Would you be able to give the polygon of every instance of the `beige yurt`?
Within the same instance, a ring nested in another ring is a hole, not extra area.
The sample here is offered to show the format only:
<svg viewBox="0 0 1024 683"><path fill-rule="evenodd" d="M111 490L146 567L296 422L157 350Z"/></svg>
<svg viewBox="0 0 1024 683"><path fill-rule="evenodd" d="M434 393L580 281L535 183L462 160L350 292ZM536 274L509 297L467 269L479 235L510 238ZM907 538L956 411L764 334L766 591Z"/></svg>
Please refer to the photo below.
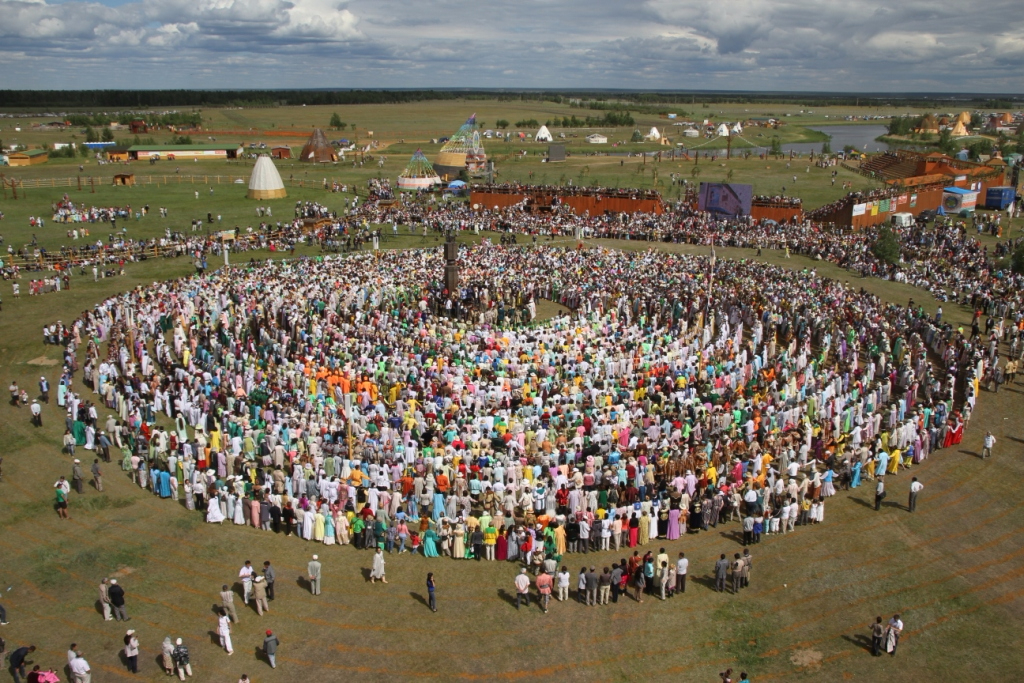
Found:
<svg viewBox="0 0 1024 683"><path fill-rule="evenodd" d="M287 193L280 175L269 155L260 155L252 172L248 188L247 197L251 199L275 199L287 197Z"/></svg>

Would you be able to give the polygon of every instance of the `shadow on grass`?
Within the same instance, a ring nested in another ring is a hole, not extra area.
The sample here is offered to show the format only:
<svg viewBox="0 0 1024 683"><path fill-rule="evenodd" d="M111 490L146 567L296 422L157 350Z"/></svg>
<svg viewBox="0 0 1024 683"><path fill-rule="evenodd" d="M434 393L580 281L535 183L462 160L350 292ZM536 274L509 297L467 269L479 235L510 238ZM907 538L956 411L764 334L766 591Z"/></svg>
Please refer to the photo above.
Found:
<svg viewBox="0 0 1024 683"><path fill-rule="evenodd" d="M516 606L516 596L504 589L498 589L497 594L500 599L514 607Z"/></svg>
<svg viewBox="0 0 1024 683"><path fill-rule="evenodd" d="M741 531L734 530L728 532L724 531L719 534L723 539L730 540L742 545L743 535Z"/></svg>
<svg viewBox="0 0 1024 683"><path fill-rule="evenodd" d="M848 635L843 635L842 638L848 642L868 652L872 652L872 645L871 638L863 634L857 634L852 636Z"/></svg>
<svg viewBox="0 0 1024 683"><path fill-rule="evenodd" d="M688 581L690 584L694 584L705 587L712 591L714 591L716 587L714 576L696 576L690 575Z"/></svg>
<svg viewBox="0 0 1024 683"><path fill-rule="evenodd" d="M414 591L410 591L409 595L415 600L421 604L425 606L429 607L428 601L420 594Z"/></svg>

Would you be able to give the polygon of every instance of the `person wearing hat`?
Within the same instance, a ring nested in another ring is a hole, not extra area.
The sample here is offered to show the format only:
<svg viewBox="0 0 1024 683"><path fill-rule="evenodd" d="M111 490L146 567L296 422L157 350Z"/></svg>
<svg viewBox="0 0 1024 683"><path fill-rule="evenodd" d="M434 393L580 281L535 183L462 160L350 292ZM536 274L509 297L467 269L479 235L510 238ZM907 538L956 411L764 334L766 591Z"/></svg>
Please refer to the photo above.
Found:
<svg viewBox="0 0 1024 683"><path fill-rule="evenodd" d="M322 566L318 559L318 555L313 555L311 560L307 566L307 575L309 580L311 593L314 595L321 595L321 576Z"/></svg>
<svg viewBox="0 0 1024 683"><path fill-rule="evenodd" d="M72 482L75 489L78 494L84 494L84 473L79 459L74 459L73 461Z"/></svg>
<svg viewBox="0 0 1024 683"><path fill-rule="evenodd" d="M256 608L258 615L262 616L264 610L269 611L269 606L267 600L267 585L263 576L256 576L253 580L253 590Z"/></svg>
<svg viewBox="0 0 1024 683"><path fill-rule="evenodd" d="M267 658L271 667L276 669L276 654L279 644L279 640L277 636L273 634L272 630L268 629L265 633L265 637L263 643L263 651Z"/></svg>
<svg viewBox="0 0 1024 683"><path fill-rule="evenodd" d="M31 419L32 423L37 427L42 427L41 410L42 410L38 400L34 399L30 405Z"/></svg>
<svg viewBox="0 0 1024 683"><path fill-rule="evenodd" d="M127 615L124 597L125 593L123 588L119 585L116 579L110 579L110 584L107 593L114 616L117 621L128 621L131 619Z"/></svg>
<svg viewBox="0 0 1024 683"><path fill-rule="evenodd" d="M139 642L135 635L135 629L128 629L124 637L124 652L127 662L128 671L132 673L138 673Z"/></svg>
<svg viewBox="0 0 1024 683"><path fill-rule="evenodd" d="M172 655L173 661L180 680L184 681L186 674L191 678L192 672L190 664L190 657L188 648L184 646L181 638L176 638L175 645Z"/></svg>
<svg viewBox="0 0 1024 683"><path fill-rule="evenodd" d="M40 396L42 402L48 404L49 402L49 393L50 387L48 382L44 375L39 380Z"/></svg>

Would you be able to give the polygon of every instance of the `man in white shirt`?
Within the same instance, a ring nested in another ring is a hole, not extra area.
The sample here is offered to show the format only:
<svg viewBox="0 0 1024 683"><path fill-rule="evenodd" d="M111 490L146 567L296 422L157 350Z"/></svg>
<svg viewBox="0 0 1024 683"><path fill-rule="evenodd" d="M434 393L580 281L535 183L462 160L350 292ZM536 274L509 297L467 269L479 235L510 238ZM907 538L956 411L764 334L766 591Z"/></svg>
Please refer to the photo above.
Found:
<svg viewBox="0 0 1024 683"><path fill-rule="evenodd" d="M69 668L73 677L73 683L91 683L91 669L87 661L79 654L75 659L71 660L69 664Z"/></svg>
<svg viewBox="0 0 1024 683"><path fill-rule="evenodd" d="M516 605L517 611L520 607L520 603L524 601L527 607L529 607L529 594L530 580L526 568L522 568L520 573L514 580L516 591Z"/></svg>
<svg viewBox="0 0 1024 683"><path fill-rule="evenodd" d="M252 587L254 570L250 561L247 560L242 568L240 569L238 577L243 582L243 603L248 604L253 591Z"/></svg>
<svg viewBox="0 0 1024 683"><path fill-rule="evenodd" d="M686 587L686 581L689 561L685 556L685 552L680 552L676 565L676 582L675 593L685 593Z"/></svg>
<svg viewBox="0 0 1024 683"><path fill-rule="evenodd" d="M556 576L557 584L557 599L560 601L565 601L568 599L570 582L570 574L567 567L562 567L561 571L558 572Z"/></svg>
<svg viewBox="0 0 1024 683"><path fill-rule="evenodd" d="M996 438L992 435L990 431L987 431L984 440L984 444L981 457L984 458L991 456L993 448L996 442Z"/></svg>
<svg viewBox="0 0 1024 683"><path fill-rule="evenodd" d="M912 513L916 510L916 504L918 493L923 489L923 485L918 481L917 477L913 477L910 487L908 507L908 511Z"/></svg>

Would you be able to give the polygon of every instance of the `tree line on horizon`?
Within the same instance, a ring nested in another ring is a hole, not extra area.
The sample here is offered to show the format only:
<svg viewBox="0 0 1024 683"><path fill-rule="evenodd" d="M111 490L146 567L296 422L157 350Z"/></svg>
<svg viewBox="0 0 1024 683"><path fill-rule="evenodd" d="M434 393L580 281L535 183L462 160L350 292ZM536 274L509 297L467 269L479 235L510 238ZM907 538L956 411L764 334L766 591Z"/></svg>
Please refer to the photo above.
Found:
<svg viewBox="0 0 1024 683"><path fill-rule="evenodd" d="M409 103L423 101L458 100L541 101L593 109L615 109L629 104L638 109L659 105L758 104L776 103L808 106L864 106L877 105L926 107L952 104L949 95L908 94L900 95L871 94L695 91L523 90L428 89L424 90L301 90L0 90L0 108L105 108L132 109L160 107L245 106L280 106ZM962 95L958 106L972 106L984 109L1003 109L1019 107L1022 103L1014 98L977 95Z"/></svg>

